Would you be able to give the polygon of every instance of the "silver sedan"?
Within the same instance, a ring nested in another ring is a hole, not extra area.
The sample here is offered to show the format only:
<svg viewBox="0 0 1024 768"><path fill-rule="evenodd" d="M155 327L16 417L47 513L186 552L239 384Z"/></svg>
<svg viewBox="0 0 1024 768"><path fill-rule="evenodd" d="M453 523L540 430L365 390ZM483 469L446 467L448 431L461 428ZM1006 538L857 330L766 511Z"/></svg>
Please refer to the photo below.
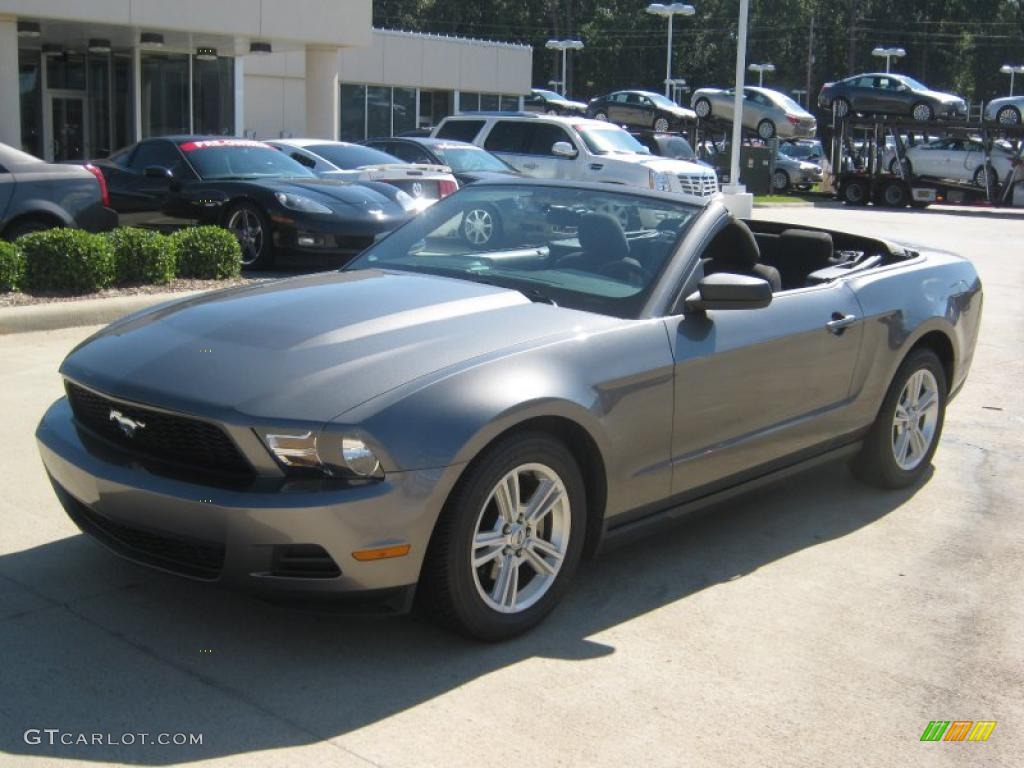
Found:
<svg viewBox="0 0 1024 768"><path fill-rule="evenodd" d="M759 87L745 87L743 102L743 127L756 132L760 138L767 140L776 136L787 139L802 138L814 138L816 131L816 119L795 101L785 94L771 89ZM733 121L735 89L700 88L693 95L691 104L699 119L713 118L725 121Z"/></svg>
<svg viewBox="0 0 1024 768"><path fill-rule="evenodd" d="M1021 124L1024 111L1024 96L1009 96L992 100L986 105L984 113L984 120L997 122L1006 125L1017 125Z"/></svg>

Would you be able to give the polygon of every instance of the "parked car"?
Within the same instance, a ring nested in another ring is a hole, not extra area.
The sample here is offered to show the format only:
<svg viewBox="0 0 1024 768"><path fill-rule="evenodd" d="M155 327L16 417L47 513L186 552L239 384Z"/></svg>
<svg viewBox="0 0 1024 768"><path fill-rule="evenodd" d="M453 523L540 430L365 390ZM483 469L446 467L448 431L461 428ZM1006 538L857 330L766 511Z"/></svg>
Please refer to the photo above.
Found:
<svg viewBox="0 0 1024 768"><path fill-rule="evenodd" d="M4 144L0 143L0 236L10 241L25 234L55 227L72 227L95 231L108 230L118 225L118 215L111 209L107 186L103 175L93 166L48 163L36 157Z"/></svg>
<svg viewBox="0 0 1024 768"><path fill-rule="evenodd" d="M471 143L458 141L429 138L383 137L366 140L365 145L389 154L409 163L423 163L444 165L450 168L460 186L489 178L504 178L521 175L513 167L495 155Z"/></svg>
<svg viewBox="0 0 1024 768"><path fill-rule="evenodd" d="M624 130L607 122L578 118L538 115L518 116L468 115L448 117L435 129L435 137L447 139L462 138L493 152L525 175L540 178L607 182L673 193L693 202L705 203L718 192L717 177L712 169L693 163L651 156L649 151ZM630 224L625 212L616 212L624 226Z"/></svg>
<svg viewBox="0 0 1024 768"><path fill-rule="evenodd" d="M757 132L758 136L765 140L778 136L782 138L814 138L817 128L816 119L788 95L771 89L759 87L745 87L743 97L743 113L742 124L745 129ZM703 120L711 118L732 122L734 115L735 89L701 88L694 92L690 102L697 116Z"/></svg>
<svg viewBox="0 0 1024 768"><path fill-rule="evenodd" d="M570 100L554 91L534 88L523 100L524 111L556 115L571 115L584 116L588 106L582 102Z"/></svg>
<svg viewBox="0 0 1024 768"><path fill-rule="evenodd" d="M1024 96L1009 96L991 100L987 104L984 111L984 120L997 122L1006 125L1017 125L1021 123L1024 112Z"/></svg>
<svg viewBox="0 0 1024 768"><path fill-rule="evenodd" d="M315 139L292 138L267 140L266 143L280 150L322 178L346 181L375 181L388 183L404 191L424 207L457 190L458 183L450 168L438 163L410 163L380 150L353 143Z"/></svg>
<svg viewBox="0 0 1024 768"><path fill-rule="evenodd" d="M981 319L982 289L972 264L948 252L911 249L870 237L733 218L720 202L698 207L670 194L579 182L516 180L473 184L440 201L337 272L220 291L141 311L111 325L74 349L59 367L67 393L45 412L35 436L59 501L81 529L125 559L195 579L278 596L375 600L402 611L417 599L425 613L485 641L508 638L535 626L564 598L584 556L825 461L849 458L858 477L881 488L902 488L925 479L941 435L946 407L968 377ZM452 233L463 209L508 199L515 236L498 249L477 249ZM633 208L641 228L627 234L603 207Z"/></svg>
<svg viewBox="0 0 1024 768"><path fill-rule="evenodd" d="M129 223L153 226L180 225L181 220L224 225L236 235L242 248L243 266L267 269L279 257L305 259L347 261L374 241L375 237L403 223L419 209L413 198L392 185L379 182L352 183L319 178L309 169L263 141L212 136L171 136L143 140L94 163L106 179L112 206Z"/></svg>
<svg viewBox="0 0 1024 768"><path fill-rule="evenodd" d="M906 147L903 162L906 173L969 183L982 187L986 186L986 155L984 145L980 139L945 137ZM1016 152L995 143L992 148L988 170L988 182L991 187L1006 179L1015 164ZM899 161L894 147L883 152L882 166L893 173L899 173Z"/></svg>
<svg viewBox="0 0 1024 768"><path fill-rule="evenodd" d="M659 132L677 130L693 121L696 116L693 111L677 104L663 95L647 91L624 90L591 99L587 107L586 115L592 118L634 128L649 128Z"/></svg>
<svg viewBox="0 0 1024 768"><path fill-rule="evenodd" d="M699 162L693 148L687 139L677 133L644 131L630 131L631 135L654 155L692 162Z"/></svg>
<svg viewBox="0 0 1024 768"><path fill-rule="evenodd" d="M815 139L813 140L798 140L781 142L779 146L779 151L789 157L818 165L822 164L826 156L824 148L820 140Z"/></svg>
<svg viewBox="0 0 1024 768"><path fill-rule="evenodd" d="M823 176L821 164L799 159L783 152L780 145L780 150L775 155L772 179L772 188L775 193L786 193L792 190L806 191L816 184L821 183Z"/></svg>
<svg viewBox="0 0 1024 768"><path fill-rule="evenodd" d="M834 112L837 117L844 117L851 113L907 115L918 121L928 121L936 118L965 119L969 116L966 101L957 95L935 91L906 75L886 73L865 73L823 85L817 99L820 108Z"/></svg>

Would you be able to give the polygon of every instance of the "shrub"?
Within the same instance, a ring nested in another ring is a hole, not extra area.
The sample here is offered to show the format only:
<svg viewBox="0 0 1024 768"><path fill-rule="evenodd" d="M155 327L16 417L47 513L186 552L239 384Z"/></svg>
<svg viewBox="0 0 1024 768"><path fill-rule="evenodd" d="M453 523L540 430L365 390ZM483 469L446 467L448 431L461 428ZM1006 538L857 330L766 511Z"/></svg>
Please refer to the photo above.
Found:
<svg viewBox="0 0 1024 768"><path fill-rule="evenodd" d="M229 230L216 226L201 226L179 230L170 237L179 276L206 279L220 279L238 276L241 271L241 250L237 239Z"/></svg>
<svg viewBox="0 0 1024 768"><path fill-rule="evenodd" d="M25 259L24 287L34 291L53 291L77 293L94 292L111 283L114 276L114 258L113 251L105 236L74 229L59 228L25 235L16 241Z"/></svg>
<svg viewBox="0 0 1024 768"><path fill-rule="evenodd" d="M24 269L24 257L19 248L12 243L0 240L0 292L6 292L18 289L23 279Z"/></svg>
<svg viewBox="0 0 1024 768"><path fill-rule="evenodd" d="M167 237L156 231L129 227L121 227L110 232L107 236L113 250L115 262L115 279L119 285L145 283L164 284L169 282L174 278L176 269L175 257Z"/></svg>

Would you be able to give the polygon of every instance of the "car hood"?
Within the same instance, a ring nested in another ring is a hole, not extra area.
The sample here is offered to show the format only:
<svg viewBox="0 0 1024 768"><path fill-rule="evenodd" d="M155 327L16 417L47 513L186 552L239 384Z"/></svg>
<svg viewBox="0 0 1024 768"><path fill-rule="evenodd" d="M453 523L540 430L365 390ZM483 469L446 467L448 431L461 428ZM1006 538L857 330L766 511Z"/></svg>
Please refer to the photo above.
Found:
<svg viewBox="0 0 1024 768"><path fill-rule="evenodd" d="M686 161L654 155L603 155L602 159L609 158L642 165L655 171L674 174L683 173L694 173L707 172L708 168L704 165L691 161Z"/></svg>
<svg viewBox="0 0 1024 768"><path fill-rule="evenodd" d="M514 171L496 171L474 170L468 171L455 172L455 176L461 184L467 184L480 181L496 180L500 181L503 180L508 181L521 176Z"/></svg>
<svg viewBox="0 0 1024 768"><path fill-rule="evenodd" d="M322 423L396 387L435 372L459 368L539 340L569 338L619 322L613 318L532 302L517 291L455 279L381 270L363 270L315 275L220 291L148 309L110 325L74 349L61 366L61 374L111 396L241 425L281 420Z"/></svg>
<svg viewBox="0 0 1024 768"><path fill-rule="evenodd" d="M315 199L322 198L362 210L377 209L392 213L396 212L400 213L404 212L394 196L395 192L383 185L373 185L333 179L316 178L308 179L304 178L294 179L279 178L255 180L248 183L264 187L272 192L281 192L309 196Z"/></svg>
<svg viewBox="0 0 1024 768"><path fill-rule="evenodd" d="M962 103L965 101L960 97L952 94L936 91L928 90L919 93L942 103L951 104Z"/></svg>

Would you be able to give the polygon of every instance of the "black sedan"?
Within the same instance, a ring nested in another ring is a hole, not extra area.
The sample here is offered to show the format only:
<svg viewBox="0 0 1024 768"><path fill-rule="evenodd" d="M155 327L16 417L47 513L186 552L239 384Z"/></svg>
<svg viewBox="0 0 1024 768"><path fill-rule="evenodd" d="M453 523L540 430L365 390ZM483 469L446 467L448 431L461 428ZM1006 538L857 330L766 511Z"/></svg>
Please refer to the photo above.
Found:
<svg viewBox="0 0 1024 768"><path fill-rule="evenodd" d="M407 163L443 165L449 167L461 186L486 179L503 179L520 175L516 169L489 151L470 143L446 139L411 137L380 137L361 142L366 146L385 152Z"/></svg>
<svg viewBox="0 0 1024 768"><path fill-rule="evenodd" d="M676 129L696 119L696 114L693 110L682 107L666 97L653 92L634 90L624 90L594 98L588 103L587 116L600 120L604 120L634 128L648 128L660 132Z"/></svg>
<svg viewBox="0 0 1024 768"><path fill-rule="evenodd" d="M102 173L93 166L51 164L4 144L0 144L0 234L4 239L13 240L25 234L54 227L70 227L96 231L111 229L118 224L117 214L110 209L106 183Z"/></svg>
<svg viewBox="0 0 1024 768"><path fill-rule="evenodd" d="M95 163L107 180L112 205L122 216L123 222L162 227L179 224L181 220L226 226L236 235L242 247L244 266L267 269L280 256L318 262L328 259L346 262L371 244L379 234L390 231L414 215L414 200L393 186L377 182L343 182L318 178L310 170L262 141L218 137L176 136L143 140Z"/></svg>
<svg viewBox="0 0 1024 768"><path fill-rule="evenodd" d="M968 115L967 105L963 98L952 94L932 90L909 76L889 73L867 73L853 76L837 82L824 84L817 99L820 108L832 111L841 118L851 113L905 115L919 121L927 121L937 118L966 119Z"/></svg>
<svg viewBox="0 0 1024 768"><path fill-rule="evenodd" d="M528 96L524 97L523 104L525 111L537 113L574 116L585 116L587 104L569 99L551 90L533 88Z"/></svg>

